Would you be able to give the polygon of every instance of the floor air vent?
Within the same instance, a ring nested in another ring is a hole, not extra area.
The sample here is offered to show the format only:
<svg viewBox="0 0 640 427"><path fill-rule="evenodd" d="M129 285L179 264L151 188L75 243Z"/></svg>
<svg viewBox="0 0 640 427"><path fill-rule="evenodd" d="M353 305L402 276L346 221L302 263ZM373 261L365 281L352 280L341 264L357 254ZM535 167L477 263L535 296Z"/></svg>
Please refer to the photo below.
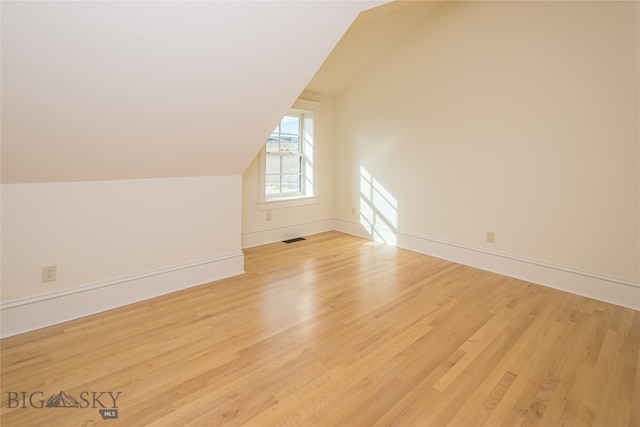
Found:
<svg viewBox="0 0 640 427"><path fill-rule="evenodd" d="M287 244L296 242L306 240L304 237L299 237L290 239L286 240L283 240L283 243L287 243Z"/></svg>

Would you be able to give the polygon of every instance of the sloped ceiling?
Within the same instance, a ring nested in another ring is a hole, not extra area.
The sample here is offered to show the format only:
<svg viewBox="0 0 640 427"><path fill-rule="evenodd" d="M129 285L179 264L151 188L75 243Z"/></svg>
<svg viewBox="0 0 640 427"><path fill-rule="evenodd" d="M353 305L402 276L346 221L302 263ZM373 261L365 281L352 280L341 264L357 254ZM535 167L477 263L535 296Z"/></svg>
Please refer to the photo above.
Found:
<svg viewBox="0 0 640 427"><path fill-rule="evenodd" d="M79 181L166 177L242 174L282 115L290 107L359 12L384 1L328 1L94 2L1 2L2 183Z"/></svg>
<svg viewBox="0 0 640 427"><path fill-rule="evenodd" d="M365 11L360 14L322 65L305 89L307 98L334 98L347 88L364 72L371 67L386 53L401 42L412 30L423 23L444 1L429 0L431 1L394 1Z"/></svg>

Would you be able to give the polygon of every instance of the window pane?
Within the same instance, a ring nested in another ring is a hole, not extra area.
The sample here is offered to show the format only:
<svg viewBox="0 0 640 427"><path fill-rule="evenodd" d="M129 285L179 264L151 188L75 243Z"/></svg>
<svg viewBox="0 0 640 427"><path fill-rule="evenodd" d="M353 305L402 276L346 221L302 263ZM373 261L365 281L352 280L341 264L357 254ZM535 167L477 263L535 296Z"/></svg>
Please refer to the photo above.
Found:
<svg viewBox="0 0 640 427"><path fill-rule="evenodd" d="M313 182L312 177L305 177L305 173L313 173L313 117L311 113L300 110L292 109L288 115L284 116L274 130L266 143L264 176L265 182L265 196L272 200L282 197L297 197L303 195L307 190L311 195L313 191Z"/></svg>
<svg viewBox="0 0 640 427"><path fill-rule="evenodd" d="M281 135L281 141L280 148L282 152L287 152L296 153L300 152L300 138L296 135Z"/></svg>
<svg viewBox="0 0 640 427"><path fill-rule="evenodd" d="M301 156L282 156L282 173L287 174L297 174L301 173Z"/></svg>
<svg viewBox="0 0 640 427"><path fill-rule="evenodd" d="M281 156L273 155L267 155L266 160L266 174L279 174L280 172Z"/></svg>
<svg viewBox="0 0 640 427"><path fill-rule="evenodd" d="M295 116L285 116L281 122L281 132L291 134L299 134L300 124L300 118Z"/></svg>
<svg viewBox="0 0 640 427"><path fill-rule="evenodd" d="M299 192L301 191L301 175L282 175L282 192L286 193Z"/></svg>
<svg viewBox="0 0 640 427"><path fill-rule="evenodd" d="M267 195L272 194L279 194L280 192L280 177L281 176L278 175L274 176L266 176L266 184L265 191Z"/></svg>
<svg viewBox="0 0 640 427"><path fill-rule="evenodd" d="M272 153L279 152L278 136L277 134L275 135L271 135L268 140L266 146L266 152L268 153Z"/></svg>

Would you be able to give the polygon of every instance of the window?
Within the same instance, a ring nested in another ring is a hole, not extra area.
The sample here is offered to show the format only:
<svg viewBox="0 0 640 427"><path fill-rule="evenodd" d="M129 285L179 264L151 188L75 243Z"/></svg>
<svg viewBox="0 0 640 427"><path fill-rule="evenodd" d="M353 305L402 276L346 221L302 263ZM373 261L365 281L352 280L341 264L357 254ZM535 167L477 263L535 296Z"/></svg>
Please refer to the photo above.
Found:
<svg viewBox="0 0 640 427"><path fill-rule="evenodd" d="M313 160L314 148L314 119L312 111L297 109L291 109L276 127L268 139L262 152L263 179L262 185L263 201L267 202L290 199L307 198L314 196L314 164Z"/></svg>

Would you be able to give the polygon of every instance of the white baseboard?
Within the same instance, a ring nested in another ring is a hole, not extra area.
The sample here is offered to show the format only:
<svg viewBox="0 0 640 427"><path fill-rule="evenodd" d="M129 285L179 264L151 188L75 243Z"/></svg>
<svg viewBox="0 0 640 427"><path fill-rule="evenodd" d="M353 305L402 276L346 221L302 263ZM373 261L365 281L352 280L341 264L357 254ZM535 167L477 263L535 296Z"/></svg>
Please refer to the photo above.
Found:
<svg viewBox="0 0 640 427"><path fill-rule="evenodd" d="M2 304L0 308L1 327L0 334L2 338L45 327L115 308L202 284L244 273L244 254L240 252L222 256L210 258L167 268L81 287Z"/></svg>
<svg viewBox="0 0 640 427"><path fill-rule="evenodd" d="M271 243L302 236L315 234L333 230L334 222L332 219L320 219L310 221L267 227L244 230L242 234L242 249Z"/></svg>
<svg viewBox="0 0 640 427"><path fill-rule="evenodd" d="M575 294L591 298L640 311L640 283L632 282L568 268L506 254L418 235L389 230L383 227L375 227L375 233L385 241L406 249L443 259L512 277ZM334 230L370 239L373 238L360 223L335 218Z"/></svg>
<svg viewBox="0 0 640 427"><path fill-rule="evenodd" d="M17 301L5 303L0 306L1 329L0 334L2 338L60 323L191 287L244 273L244 255L240 252L150 272ZM640 284L531 260L422 236L377 227L375 232L387 241L391 241L397 246L417 252L486 270L640 311ZM338 219L327 219L245 231L242 236L242 247L245 248L296 237L334 230L371 239L371 235L359 223Z"/></svg>

